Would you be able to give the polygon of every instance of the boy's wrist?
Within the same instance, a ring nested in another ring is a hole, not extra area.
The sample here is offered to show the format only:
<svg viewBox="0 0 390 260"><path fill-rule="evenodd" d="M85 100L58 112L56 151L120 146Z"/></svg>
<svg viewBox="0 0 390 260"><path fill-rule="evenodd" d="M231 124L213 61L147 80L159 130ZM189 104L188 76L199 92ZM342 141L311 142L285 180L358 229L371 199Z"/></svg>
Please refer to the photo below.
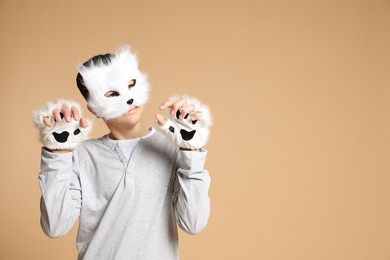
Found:
<svg viewBox="0 0 390 260"><path fill-rule="evenodd" d="M198 152L201 150L199 149L192 149L180 147L179 149L182 151L194 151Z"/></svg>
<svg viewBox="0 0 390 260"><path fill-rule="evenodd" d="M42 148L52 153L61 154L67 153L71 152L71 149L50 149L46 147L44 147Z"/></svg>

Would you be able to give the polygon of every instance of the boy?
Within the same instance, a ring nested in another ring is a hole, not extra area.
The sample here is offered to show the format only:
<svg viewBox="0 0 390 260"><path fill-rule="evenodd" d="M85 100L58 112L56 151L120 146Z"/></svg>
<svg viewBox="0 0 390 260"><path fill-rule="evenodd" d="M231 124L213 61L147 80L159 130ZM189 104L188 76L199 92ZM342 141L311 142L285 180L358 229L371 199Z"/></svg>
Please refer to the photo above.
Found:
<svg viewBox="0 0 390 260"><path fill-rule="evenodd" d="M65 235L79 218L80 219L77 239L78 259L92 260L103 259L179 259L177 225L188 233L196 234L204 229L208 221L210 210L210 203L208 193L210 182L209 172L203 168L207 153L202 147L206 144L211 126L211 117L207 107L195 99L187 96L171 98L163 103L159 109L171 112L168 119L157 113L157 130L144 127L140 122L144 106L148 98L149 87L146 75L139 70L137 58L126 46L113 54L98 55L91 58L80 67L76 82L79 89L88 104L88 109L98 118L102 118L109 129L109 134L97 139L85 140L91 128L91 121L83 118L78 104L72 101L62 100L55 104L50 103L35 112L35 123L40 132L41 141L43 145L39 181L42 193L41 204L41 225L44 232L50 237L60 237Z"/></svg>

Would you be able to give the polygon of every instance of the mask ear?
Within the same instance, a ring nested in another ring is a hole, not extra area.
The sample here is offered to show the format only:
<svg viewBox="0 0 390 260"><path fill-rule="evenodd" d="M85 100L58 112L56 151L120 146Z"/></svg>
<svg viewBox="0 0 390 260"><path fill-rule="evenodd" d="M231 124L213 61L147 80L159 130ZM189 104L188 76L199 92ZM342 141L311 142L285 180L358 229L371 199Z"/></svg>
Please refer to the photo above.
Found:
<svg viewBox="0 0 390 260"><path fill-rule="evenodd" d="M89 104L87 104L87 109L94 115L98 118L102 118L98 116L97 116L94 110L93 110Z"/></svg>

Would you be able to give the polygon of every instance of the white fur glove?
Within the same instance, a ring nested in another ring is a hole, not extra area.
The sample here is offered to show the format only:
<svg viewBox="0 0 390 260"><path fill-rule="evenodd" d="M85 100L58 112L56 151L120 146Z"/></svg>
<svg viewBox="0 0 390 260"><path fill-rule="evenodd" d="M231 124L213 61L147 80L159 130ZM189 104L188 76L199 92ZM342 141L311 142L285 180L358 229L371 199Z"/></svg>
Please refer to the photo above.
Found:
<svg viewBox="0 0 390 260"><path fill-rule="evenodd" d="M205 146L208 140L212 123L212 117L209 111L209 107L207 105L203 104L196 98L185 95L183 97L188 105L194 105L194 111L190 113L182 119L179 118L181 110L177 110L176 115L174 116L169 116L164 125L156 124L157 129L161 132L165 134L175 145L182 148L193 149L199 149ZM191 121L192 116L197 113L202 114L199 120ZM180 99L180 96L174 96L168 100L173 101Z"/></svg>
<svg viewBox="0 0 390 260"><path fill-rule="evenodd" d="M80 120L82 117L82 112L79 104L71 100L58 100L58 103L49 103L34 112L34 121L35 127L39 130L41 143L46 147L53 150L72 149L78 145L81 142L86 139L92 128L92 121L86 119L88 126L84 128L80 126ZM67 106L71 111L78 109L79 115L78 120L75 120L71 113L71 122L66 122L63 118L63 114L62 112L63 106ZM58 123L53 115L55 109L60 113L62 120ZM48 127L44 122L44 120L49 120L52 127Z"/></svg>

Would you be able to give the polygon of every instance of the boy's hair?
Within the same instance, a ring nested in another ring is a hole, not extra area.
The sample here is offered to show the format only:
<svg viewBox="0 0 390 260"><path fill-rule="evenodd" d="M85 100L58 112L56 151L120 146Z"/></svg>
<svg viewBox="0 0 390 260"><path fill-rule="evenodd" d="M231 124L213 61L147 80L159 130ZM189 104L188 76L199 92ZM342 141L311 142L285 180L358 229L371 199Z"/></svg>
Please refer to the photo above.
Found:
<svg viewBox="0 0 390 260"><path fill-rule="evenodd" d="M109 65L111 62L112 58L116 57L115 56L114 54L108 53L107 54L103 54L94 56L81 65L87 68L90 68L91 66L100 64ZM86 86L85 85L82 75L78 72L76 79L77 86L82 95L87 102L88 102L89 96L89 92Z"/></svg>

